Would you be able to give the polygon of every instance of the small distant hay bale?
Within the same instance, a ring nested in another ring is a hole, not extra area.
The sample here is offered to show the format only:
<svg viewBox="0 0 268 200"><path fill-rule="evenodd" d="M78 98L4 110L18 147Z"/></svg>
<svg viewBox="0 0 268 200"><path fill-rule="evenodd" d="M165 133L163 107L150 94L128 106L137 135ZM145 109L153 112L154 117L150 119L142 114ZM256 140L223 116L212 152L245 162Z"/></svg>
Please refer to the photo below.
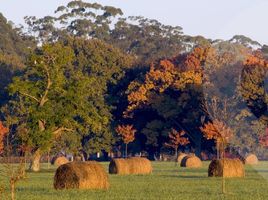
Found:
<svg viewBox="0 0 268 200"><path fill-rule="evenodd" d="M109 165L109 173L112 174L126 175L131 174L148 174L152 173L152 167L151 163L148 159L139 157L132 157L134 158L122 159L112 159L112 160Z"/></svg>
<svg viewBox="0 0 268 200"><path fill-rule="evenodd" d="M191 156L186 156L182 159L181 163L181 167L194 168L198 168L202 167L202 161L197 156L189 155Z"/></svg>
<svg viewBox="0 0 268 200"><path fill-rule="evenodd" d="M211 161L211 162L208 169L208 176L211 177L244 177L245 175L244 165L240 159L221 159L219 160L215 160Z"/></svg>
<svg viewBox="0 0 268 200"><path fill-rule="evenodd" d="M179 153L178 158L177 156L177 161L178 165L180 165L182 160L183 160L184 157L189 156L187 154L183 153Z"/></svg>
<svg viewBox="0 0 268 200"><path fill-rule="evenodd" d="M109 187L108 176L102 165L94 161L91 161L87 162L73 162L62 165L57 169L54 178L54 188L57 189L108 189Z"/></svg>
<svg viewBox="0 0 268 200"><path fill-rule="evenodd" d="M62 156L61 157L57 157L52 160L52 164L58 167L69 162L69 161L66 157Z"/></svg>
<svg viewBox="0 0 268 200"><path fill-rule="evenodd" d="M245 164L253 165L257 165L258 164L258 160L257 156L253 154L249 154L245 159Z"/></svg>

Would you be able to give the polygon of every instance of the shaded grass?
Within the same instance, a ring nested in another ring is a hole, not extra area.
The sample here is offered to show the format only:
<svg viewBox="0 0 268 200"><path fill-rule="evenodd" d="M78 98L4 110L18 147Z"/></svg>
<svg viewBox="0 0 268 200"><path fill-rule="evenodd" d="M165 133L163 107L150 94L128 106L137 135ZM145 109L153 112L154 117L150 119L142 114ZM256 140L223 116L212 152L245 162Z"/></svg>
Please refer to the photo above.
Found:
<svg viewBox="0 0 268 200"><path fill-rule="evenodd" d="M268 162L262 162L256 167L246 166L246 178L242 179L238 178L230 179L226 179L226 188L228 193L224 195L221 194L221 178L208 178L207 175L208 162L204 162L202 169L188 169L175 166L173 162L153 162L153 168L154 170L152 175L133 175L125 176L109 175L110 183L111 186L109 190L79 190L57 191L53 189L53 179L55 168L46 169L48 165L44 165L41 173L28 173L28 180L19 183L17 190L17 199L28 200L65 200L70 199L74 200L103 199L113 199L117 200L124 199L170 199L199 200L228 199L263 200L268 199L268 182L263 176L268 176ZM108 168L108 163L102 163L107 170Z"/></svg>

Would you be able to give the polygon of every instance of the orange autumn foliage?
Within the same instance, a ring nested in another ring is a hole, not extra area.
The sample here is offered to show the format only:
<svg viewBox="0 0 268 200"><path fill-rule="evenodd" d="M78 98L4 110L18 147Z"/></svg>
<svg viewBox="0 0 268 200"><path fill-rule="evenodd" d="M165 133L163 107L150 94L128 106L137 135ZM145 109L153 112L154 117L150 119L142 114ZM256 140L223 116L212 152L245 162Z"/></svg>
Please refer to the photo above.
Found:
<svg viewBox="0 0 268 200"><path fill-rule="evenodd" d="M245 65L243 66L253 66L268 67L268 63L267 60L265 60L260 52L257 51L252 54L248 55L247 56L243 64Z"/></svg>
<svg viewBox="0 0 268 200"><path fill-rule="evenodd" d="M119 125L116 129L116 133L117 131L118 135L121 135L124 143L127 144L133 141L134 141L135 137L135 133L136 131L133 127L133 125Z"/></svg>
<svg viewBox="0 0 268 200"><path fill-rule="evenodd" d="M0 153L2 153L4 149L4 140L9 130L8 128L4 127L4 126L0 120Z"/></svg>
<svg viewBox="0 0 268 200"><path fill-rule="evenodd" d="M201 68L202 64L203 65L207 58L209 54L212 49L213 48L206 48L196 47L191 53L186 56L185 65L186 67L187 65L187 69L197 70Z"/></svg>
<svg viewBox="0 0 268 200"><path fill-rule="evenodd" d="M145 79L142 83L137 81L133 81L129 86L130 91L128 95L128 100L129 104L126 111L124 113L124 117L132 117L131 113L136 109L146 105L150 104L150 93L161 93L165 92L169 88L176 90L185 90L186 86L191 84L198 85L202 85L202 71L201 67L205 61L208 55L209 56L213 57L212 48L195 48L192 53L180 55L177 57L170 59L163 59L156 63L151 64L149 72L145 75Z"/></svg>
<svg viewBox="0 0 268 200"><path fill-rule="evenodd" d="M231 138L233 134L230 128L222 122L216 119L212 122L208 122L205 126L200 128L200 129L203 133L205 138L209 140L212 139L216 140L219 143L224 142L222 143L227 144L230 139Z"/></svg>
<svg viewBox="0 0 268 200"><path fill-rule="evenodd" d="M185 134L185 131L181 131L179 132L174 129L173 128L169 134L169 138L170 142L169 143L165 143L165 145L171 147L175 149L179 149L177 148L181 145L183 146L189 144L189 142L188 138L182 136L186 135Z"/></svg>

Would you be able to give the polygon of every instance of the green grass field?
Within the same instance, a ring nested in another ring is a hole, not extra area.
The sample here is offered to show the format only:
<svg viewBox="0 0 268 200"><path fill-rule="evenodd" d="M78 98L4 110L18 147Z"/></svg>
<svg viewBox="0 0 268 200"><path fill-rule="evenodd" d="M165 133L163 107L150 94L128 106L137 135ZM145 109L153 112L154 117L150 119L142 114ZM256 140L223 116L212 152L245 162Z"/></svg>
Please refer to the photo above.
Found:
<svg viewBox="0 0 268 200"><path fill-rule="evenodd" d="M90 199L94 200L113 199L117 200L124 199L165 199L200 200L227 199L264 200L268 199L268 180L263 177L268 178L268 162L261 162L258 166L253 168L248 166L246 168L246 178L242 179L226 179L226 184L227 194L223 195L221 193L221 178L207 178L207 172L208 162L203 162L203 168L199 169L187 169L178 167L177 168L173 162L153 162L153 168L154 170L152 175L135 175L125 176L109 175L110 183L110 189L106 191L104 190L79 190L57 191L53 189L53 178L55 170L51 165L49 170L46 165L43 165L42 171L38 173L28 173L28 179L19 183L16 195L17 199L22 200L65 200L69 199L76 200L86 200ZM107 170L108 167L108 163L102 163ZM8 194L8 191L6 191L5 198Z"/></svg>

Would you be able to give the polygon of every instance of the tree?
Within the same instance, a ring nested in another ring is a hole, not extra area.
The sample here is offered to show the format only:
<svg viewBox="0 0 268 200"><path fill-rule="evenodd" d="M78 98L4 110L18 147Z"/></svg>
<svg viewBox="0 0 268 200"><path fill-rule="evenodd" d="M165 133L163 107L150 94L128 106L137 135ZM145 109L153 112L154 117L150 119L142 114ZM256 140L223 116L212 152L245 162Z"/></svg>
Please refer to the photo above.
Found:
<svg viewBox="0 0 268 200"><path fill-rule="evenodd" d="M216 141L217 150L221 153L217 154L221 156L220 157L224 159L225 148L227 144L230 140L233 135L233 133L231 129L222 122L216 119L211 122L206 123L204 126L205 127L200 127L201 130L204 135L205 138L209 140L212 139Z"/></svg>
<svg viewBox="0 0 268 200"><path fill-rule="evenodd" d="M126 146L125 151L125 155L126 159L128 157L127 150L127 146L129 143L134 141L135 139L135 134L136 130L133 127L133 125L118 125L116 129L116 133L117 131L118 135L121 135L122 139Z"/></svg>
<svg viewBox="0 0 268 200"><path fill-rule="evenodd" d="M232 43L237 43L241 44L246 47L256 49L261 48L261 44L256 41L253 40L243 35L236 35L232 37L233 38L228 41Z"/></svg>
<svg viewBox="0 0 268 200"><path fill-rule="evenodd" d="M46 16L42 18L37 18L33 16L24 18L28 26L29 34L37 37L40 42L50 41L49 42L61 40L63 38L70 36L86 38L95 38L100 39L114 46L119 48L128 54L135 55L138 66L149 65L150 62L163 57L172 57L181 52L193 48L188 46L188 43L195 44L200 40L188 41L190 36L186 37L182 35L182 28L179 26L175 26L165 25L154 19L149 19L139 16L121 17L123 14L122 9L110 6L106 6L96 3L90 3L81 0L77 1L71 1L65 6L59 6L55 11L55 15L50 16ZM205 38L201 39L208 42Z"/></svg>
<svg viewBox="0 0 268 200"><path fill-rule="evenodd" d="M220 157L223 161L223 171L225 167L225 150L226 146L233 134L232 130L222 122L216 119L211 122L209 122L202 127L200 128L204 135L207 139L212 139L216 140L217 148L218 151L220 151ZM222 193L225 193L225 179L223 175L222 178ZM219 158L219 153L218 155L218 160Z"/></svg>
<svg viewBox="0 0 268 200"><path fill-rule="evenodd" d="M22 33L20 28L15 28L13 23L9 21L0 13L0 81L0 106L4 105L8 100L8 92L6 89L7 85L12 82L12 77L17 74L25 67L24 63L31 49L35 47L35 43L33 39L29 37Z"/></svg>
<svg viewBox="0 0 268 200"><path fill-rule="evenodd" d="M247 104L248 107L255 116L266 125L268 124L267 97L266 91L265 88L265 80L267 73L268 62L263 58L261 53L259 52L255 52L255 53L248 55L243 65L243 69L241 77L241 84L240 91L242 96Z"/></svg>
<svg viewBox="0 0 268 200"><path fill-rule="evenodd" d="M84 105L90 104L90 108L94 108L94 113L99 114L93 122L103 122L98 125L99 129L97 131L89 128L83 131L81 135L82 145L83 150L89 154L96 153L104 150L108 152L111 148L111 146L115 141L114 132L114 128L112 112L116 108L113 104L113 100L115 97L111 92L111 88L120 83L120 81L124 80L126 71L132 66L133 58L130 56L126 55L120 50L97 39L87 40L79 38L71 38L64 42L73 49L75 53L75 68L74 74L80 71L82 76L86 79L92 80L90 83L86 82L80 78L79 85L76 87L85 87L84 93L89 96L88 100L89 102Z"/></svg>
<svg viewBox="0 0 268 200"><path fill-rule="evenodd" d="M67 95L70 90L64 90L67 81L64 77L64 74L67 70L69 65L70 67L73 57L72 50L59 44L54 45L46 45L30 56L29 62L22 76L19 76L15 78L13 83L9 86L10 94L19 97L17 104L17 106L23 105L28 108L28 117L26 122L28 130L28 134L27 143L33 148L33 156L30 168L35 171L38 171L40 167L39 165L41 154L41 152L45 150L51 146L53 139L58 138L63 131L74 131L70 125L73 117L71 113L68 114L68 103Z"/></svg>
<svg viewBox="0 0 268 200"><path fill-rule="evenodd" d="M184 146L188 144L189 144L189 142L188 138L182 137L185 135L185 131L181 131L179 132L174 129L172 129L169 134L169 141L170 139L169 143L165 143L166 146L174 148L175 152L175 157L179 156L178 155L178 150L179 146Z"/></svg>
<svg viewBox="0 0 268 200"><path fill-rule="evenodd" d="M108 41L111 26L114 20L123 14L121 9L110 6L103 6L97 3L90 3L79 0L77 1L71 1L65 6L59 6L55 11L55 16L46 16L43 18L37 19L36 17L32 16L25 17L25 20L28 25L29 33L38 36L40 42L48 42L57 41L58 39L67 35L72 36L85 38L89 39L96 38Z"/></svg>
<svg viewBox="0 0 268 200"><path fill-rule="evenodd" d="M4 159L0 171L0 176L2 176L2 178L7 178L9 187L10 188L11 200L15 200L16 187L18 183L22 180L26 178L25 165L26 162L25 157L22 159L20 159L20 163L18 165L14 165L14 163L12 163L12 159L11 159L13 155L12 153L17 152L17 149L11 145L14 138L11 137L11 132L9 129L10 121L7 120L7 127L6 128L0 120L0 149L1 157ZM10 138L11 140L8 139Z"/></svg>
<svg viewBox="0 0 268 200"><path fill-rule="evenodd" d="M166 125L162 127L162 132L166 129L176 128L186 130L190 139L196 147L197 156L201 151L201 143L202 135L198 131L198 127L196 127L196 119L200 119L203 111L197 106L201 103L202 91L202 78L201 67L209 51L209 49L196 48L193 52L185 54L169 59L163 59L151 64L150 69L144 76L139 77L130 83L127 91L128 97L128 106L123 114L126 119L132 119L134 123L140 122L140 124L135 127L147 127L146 122L149 123L154 120L159 120ZM161 143L164 144L167 134L162 134L165 135ZM154 130L155 135L159 133L159 130L156 134ZM139 116L142 120L139 120Z"/></svg>
<svg viewBox="0 0 268 200"><path fill-rule="evenodd" d="M111 107L106 99L109 85L114 84L124 76L124 68L130 65L131 58L125 55L118 50L98 40L89 40L68 38L64 44L60 42L44 45L30 56L29 62L23 74L15 78L13 83L9 87L10 93L13 97L12 106L23 107L28 116L24 118L27 131L23 136L23 142L32 147L33 157L31 167L38 170L40 156L43 151L47 151L54 146L57 141L61 141L61 137L70 138L77 138L73 141L81 140L81 145L76 142L78 148L81 146L87 153L94 153L102 150L109 151L113 142L112 132L110 127L111 119ZM69 137L64 136L67 132Z"/></svg>
<svg viewBox="0 0 268 200"><path fill-rule="evenodd" d="M102 121L99 117L95 107L89 102L90 96L94 94L91 88L95 79L83 75L82 71L77 71L73 68L72 64L74 60L74 54L72 49L59 43L55 44L45 45L41 49L36 51L31 57L23 75L15 78L13 83L9 86L10 92L14 97L18 96L17 102L17 106L25 106L28 112L27 117L25 122L28 130L23 142L32 147L33 156L30 168L35 171L39 171L39 163L42 152L50 149L53 145L53 141L60 137L63 132L69 132L69 134L73 134L89 129L93 131L97 131Z"/></svg>

